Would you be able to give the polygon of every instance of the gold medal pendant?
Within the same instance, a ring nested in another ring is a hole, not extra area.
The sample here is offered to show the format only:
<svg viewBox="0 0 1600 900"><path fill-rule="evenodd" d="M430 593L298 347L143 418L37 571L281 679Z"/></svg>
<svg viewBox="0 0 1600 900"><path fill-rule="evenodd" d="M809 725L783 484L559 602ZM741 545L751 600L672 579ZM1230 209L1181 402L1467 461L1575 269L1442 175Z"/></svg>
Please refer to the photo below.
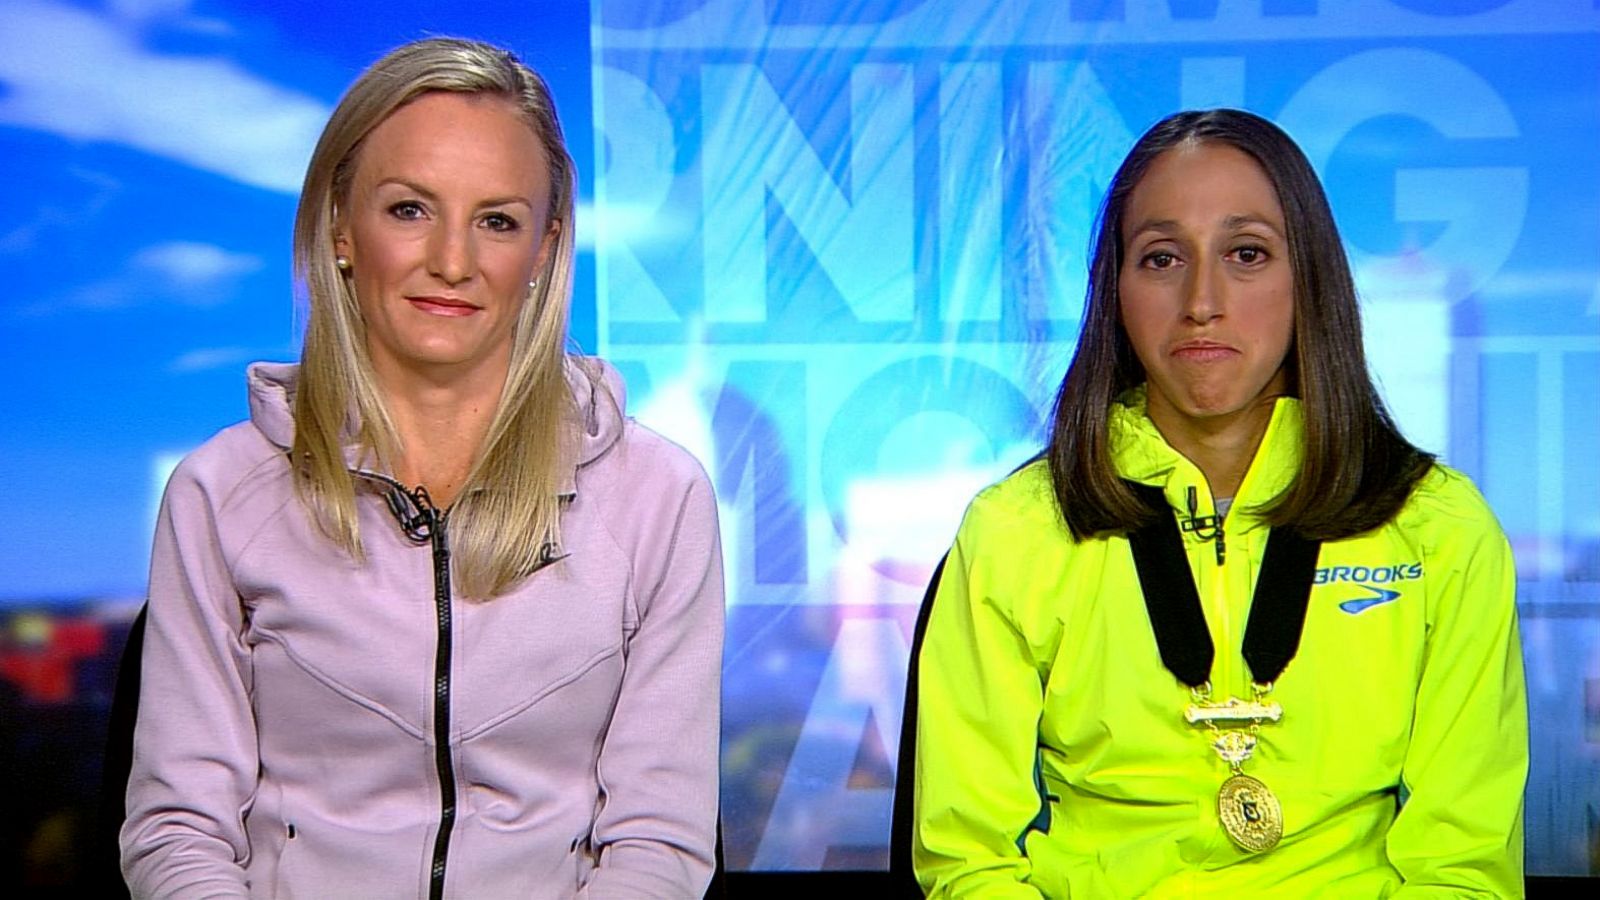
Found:
<svg viewBox="0 0 1600 900"><path fill-rule="evenodd" d="M1220 820L1229 838L1239 847L1247 852L1258 853L1271 849L1280 841L1283 831L1281 807L1276 797L1263 782L1249 775L1235 774L1222 783L1218 793L1218 811Z"/></svg>
<svg viewBox="0 0 1600 900"><path fill-rule="evenodd" d="M1247 852L1258 853L1269 850L1279 843L1283 834L1282 810L1279 801L1264 782L1241 771L1242 766L1251 758L1258 743L1257 732L1263 723L1280 721L1283 715L1280 704L1266 700L1272 684L1253 684L1254 700L1244 701L1234 698L1219 704L1210 701L1210 687L1207 683L1192 690L1193 703L1186 709L1185 718L1191 725L1204 725L1210 734L1212 748L1232 772L1219 789L1217 800L1218 815L1225 832L1234 844ZM1220 724L1246 727L1220 728Z"/></svg>

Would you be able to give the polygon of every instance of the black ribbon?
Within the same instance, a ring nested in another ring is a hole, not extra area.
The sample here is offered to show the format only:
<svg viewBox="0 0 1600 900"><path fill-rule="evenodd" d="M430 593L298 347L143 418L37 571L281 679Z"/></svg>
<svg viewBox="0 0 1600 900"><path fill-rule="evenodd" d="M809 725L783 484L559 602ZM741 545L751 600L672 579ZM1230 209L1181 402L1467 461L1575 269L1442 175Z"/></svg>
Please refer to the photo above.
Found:
<svg viewBox="0 0 1600 900"><path fill-rule="evenodd" d="M1127 534L1147 608L1163 664L1185 684L1196 689L1209 681L1215 650L1207 627L1198 591L1191 575L1179 527L1160 487L1127 482L1151 510L1159 512L1150 523ZM1272 528L1252 599L1242 650L1254 681L1260 685L1274 682L1298 651L1321 542L1309 539L1288 527Z"/></svg>

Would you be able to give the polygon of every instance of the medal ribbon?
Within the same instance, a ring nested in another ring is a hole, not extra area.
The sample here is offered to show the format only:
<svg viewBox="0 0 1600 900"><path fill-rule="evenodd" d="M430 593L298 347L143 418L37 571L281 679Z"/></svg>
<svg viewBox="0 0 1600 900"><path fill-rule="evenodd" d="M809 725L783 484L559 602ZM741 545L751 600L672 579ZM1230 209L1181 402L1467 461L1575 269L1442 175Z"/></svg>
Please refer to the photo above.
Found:
<svg viewBox="0 0 1600 900"><path fill-rule="evenodd" d="M1127 482L1155 515L1150 524L1129 532L1128 537L1162 663L1190 688L1197 703L1184 712L1190 723L1203 722L1210 731L1212 747L1233 772L1218 789L1217 814L1224 831L1237 847L1253 854L1270 850L1282 839L1284 824L1281 806L1267 785L1240 770L1256 746L1256 732L1263 720L1277 721L1282 707L1262 700L1298 650L1321 543L1282 526L1271 530L1254 589L1242 647L1254 683L1255 701L1247 704L1231 698L1224 704L1210 704L1210 674L1215 654L1195 580L1191 577L1180 528L1160 488ZM1218 721L1249 721L1248 728L1219 728Z"/></svg>
<svg viewBox="0 0 1600 900"><path fill-rule="evenodd" d="M1127 534L1162 663L1185 684L1196 690L1208 683L1215 654L1198 591L1188 565L1180 529L1160 487L1126 482L1156 514L1152 522ZM1255 684L1273 684L1296 653L1302 634L1321 541L1309 539L1286 527L1272 528L1252 598L1242 649Z"/></svg>

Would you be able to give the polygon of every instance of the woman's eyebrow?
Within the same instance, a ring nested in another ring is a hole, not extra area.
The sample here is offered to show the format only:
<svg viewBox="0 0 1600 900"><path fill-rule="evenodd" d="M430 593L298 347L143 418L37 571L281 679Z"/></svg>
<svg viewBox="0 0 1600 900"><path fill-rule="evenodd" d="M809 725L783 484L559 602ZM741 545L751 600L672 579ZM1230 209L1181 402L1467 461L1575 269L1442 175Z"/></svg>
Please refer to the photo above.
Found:
<svg viewBox="0 0 1600 900"><path fill-rule="evenodd" d="M422 185L401 177L391 177L378 182L376 187L395 186L403 187L431 201L438 200L437 194ZM480 200L475 204L476 208L483 208L513 204L522 204L530 207L534 205L529 199L519 194L510 194Z"/></svg>
<svg viewBox="0 0 1600 900"><path fill-rule="evenodd" d="M1180 229L1177 221L1172 219L1147 219L1135 224L1128 232L1129 236L1136 236L1148 231L1155 231L1163 233L1171 233Z"/></svg>
<svg viewBox="0 0 1600 900"><path fill-rule="evenodd" d="M1223 223L1226 228L1237 228L1249 225L1260 225L1272 231L1276 234L1281 234L1283 230L1281 226L1261 215L1249 213L1242 213L1228 216Z"/></svg>

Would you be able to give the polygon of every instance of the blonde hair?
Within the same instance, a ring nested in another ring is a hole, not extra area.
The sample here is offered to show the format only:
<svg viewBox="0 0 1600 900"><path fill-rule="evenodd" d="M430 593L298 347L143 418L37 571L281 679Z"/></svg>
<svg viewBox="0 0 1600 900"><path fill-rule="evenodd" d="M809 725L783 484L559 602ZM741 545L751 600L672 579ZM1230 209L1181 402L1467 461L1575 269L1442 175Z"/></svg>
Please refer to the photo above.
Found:
<svg viewBox="0 0 1600 900"><path fill-rule="evenodd" d="M501 594L551 557L546 545L559 545L560 491L563 475L573 464L578 436L577 408L567 381L565 344L574 252L574 171L546 82L508 51L484 43L452 38L432 38L403 45L378 60L353 83L333 112L311 157L295 219L292 262L309 308L300 372L293 402L295 434L291 452L297 492L320 529L358 559L364 558L355 501L355 481L345 458L345 443L355 442L361 461L393 461L400 442L381 395L366 346L365 328L352 287L336 266L334 247L338 206L348 201L356 163L366 136L397 109L427 92L450 92L503 98L514 106L542 144L550 182L549 222L555 227L555 252L549 253L516 323L508 376L484 442L450 515L450 541L455 581L463 596L485 599ZM572 366L575 377L588 376L581 366Z"/></svg>

